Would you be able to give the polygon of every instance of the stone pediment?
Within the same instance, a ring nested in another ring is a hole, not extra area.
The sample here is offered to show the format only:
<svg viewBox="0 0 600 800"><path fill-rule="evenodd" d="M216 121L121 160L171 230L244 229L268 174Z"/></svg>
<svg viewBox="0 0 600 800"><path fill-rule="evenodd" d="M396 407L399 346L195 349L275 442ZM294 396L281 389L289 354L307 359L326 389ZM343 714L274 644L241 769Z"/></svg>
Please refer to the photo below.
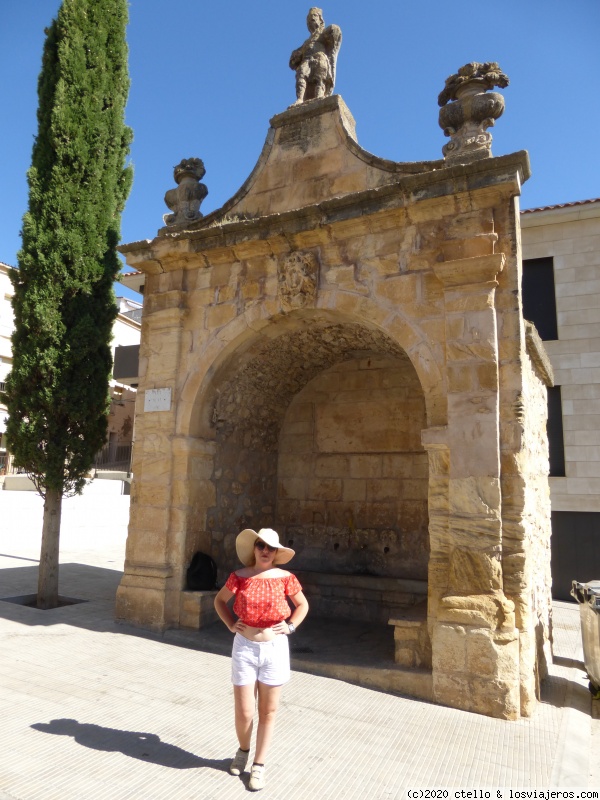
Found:
<svg viewBox="0 0 600 800"><path fill-rule="evenodd" d="M444 160L402 163L379 158L360 147L356 139L355 120L340 95L333 96L294 106L272 118L264 146L255 168L237 193L220 208L193 223L162 229L159 234L181 230L196 230L217 225L279 214L314 205L335 198L400 182L404 178L441 169L446 166Z"/></svg>

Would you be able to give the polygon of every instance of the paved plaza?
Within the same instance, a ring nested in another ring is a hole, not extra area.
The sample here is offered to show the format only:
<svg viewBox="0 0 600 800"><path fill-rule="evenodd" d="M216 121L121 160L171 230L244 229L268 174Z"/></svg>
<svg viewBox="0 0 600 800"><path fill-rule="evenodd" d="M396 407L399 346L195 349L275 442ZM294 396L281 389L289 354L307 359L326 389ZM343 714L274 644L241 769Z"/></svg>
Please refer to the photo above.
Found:
<svg viewBox="0 0 600 800"><path fill-rule="evenodd" d="M228 775L227 766L236 749L228 657L206 649L206 638L192 632L145 633L113 622L114 597L123 566L129 499L99 485L64 503L61 543L61 594L87 601L44 612L8 601L0 603L0 800L226 800L247 797L247 772L241 779ZM296 672L284 693L267 770L267 787L260 797L282 800L336 799L387 800L404 797L407 788L600 788L600 721L594 714L583 667L577 605L554 604L555 664L534 717L510 723L383 693L329 678ZM32 493L0 491L0 599L35 593L43 501Z"/></svg>

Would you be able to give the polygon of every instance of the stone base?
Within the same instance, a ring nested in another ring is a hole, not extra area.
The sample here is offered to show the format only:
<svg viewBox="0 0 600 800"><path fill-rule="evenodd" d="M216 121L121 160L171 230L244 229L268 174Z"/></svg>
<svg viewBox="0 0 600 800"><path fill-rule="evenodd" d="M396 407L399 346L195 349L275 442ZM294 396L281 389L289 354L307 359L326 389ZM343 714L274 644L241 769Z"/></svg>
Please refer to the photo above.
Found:
<svg viewBox="0 0 600 800"><path fill-rule="evenodd" d="M435 702L453 707L502 719L518 719L520 715L519 649L519 632L515 629L508 631L494 631L489 629L444 622L435 624L433 632L433 694Z"/></svg>
<svg viewBox="0 0 600 800"><path fill-rule="evenodd" d="M180 597L180 607L179 626L182 628L188 628L197 630L218 620L218 616L214 607L214 599L217 595L217 591L182 591Z"/></svg>
<svg viewBox="0 0 600 800"><path fill-rule="evenodd" d="M170 576L170 568L138 565L133 566L126 563L126 571L117 590L116 596L115 615L116 621L162 631L169 627L177 627L179 610L179 592L175 593L167 588L167 583Z"/></svg>
<svg viewBox="0 0 600 800"><path fill-rule="evenodd" d="M391 619L388 624L394 626L395 654L395 662L400 666L412 669L418 668L431 669L432 660L430 640L427 623L427 603L422 603Z"/></svg>

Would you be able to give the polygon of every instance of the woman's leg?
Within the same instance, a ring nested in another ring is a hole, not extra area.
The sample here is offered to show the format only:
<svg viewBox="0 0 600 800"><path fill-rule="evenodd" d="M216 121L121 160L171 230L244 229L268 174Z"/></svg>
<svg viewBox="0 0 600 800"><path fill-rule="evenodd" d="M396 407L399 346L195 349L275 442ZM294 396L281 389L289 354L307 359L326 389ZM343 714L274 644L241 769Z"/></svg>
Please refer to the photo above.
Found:
<svg viewBox="0 0 600 800"><path fill-rule="evenodd" d="M250 684L241 686L234 686L235 716L235 726L240 748L244 750L249 750L251 740L256 693L256 684Z"/></svg>
<svg viewBox="0 0 600 800"><path fill-rule="evenodd" d="M278 708L281 690L282 686L272 686L264 684L259 681L257 684L258 690L258 722L254 762L260 764L264 764L271 740L275 722L276 713Z"/></svg>

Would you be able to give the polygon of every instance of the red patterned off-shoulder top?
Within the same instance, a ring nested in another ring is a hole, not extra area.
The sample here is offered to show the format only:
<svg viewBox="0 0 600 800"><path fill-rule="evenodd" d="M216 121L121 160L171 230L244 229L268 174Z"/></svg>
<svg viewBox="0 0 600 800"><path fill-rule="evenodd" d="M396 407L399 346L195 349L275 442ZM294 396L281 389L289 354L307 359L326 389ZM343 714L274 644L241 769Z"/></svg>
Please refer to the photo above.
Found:
<svg viewBox="0 0 600 800"><path fill-rule="evenodd" d="M302 587L295 575L291 574L285 576L272 578L242 577L233 572L229 577L225 585L236 597L233 609L242 622L250 627L263 628L271 627L289 617L291 611L285 596L293 596L302 591Z"/></svg>

